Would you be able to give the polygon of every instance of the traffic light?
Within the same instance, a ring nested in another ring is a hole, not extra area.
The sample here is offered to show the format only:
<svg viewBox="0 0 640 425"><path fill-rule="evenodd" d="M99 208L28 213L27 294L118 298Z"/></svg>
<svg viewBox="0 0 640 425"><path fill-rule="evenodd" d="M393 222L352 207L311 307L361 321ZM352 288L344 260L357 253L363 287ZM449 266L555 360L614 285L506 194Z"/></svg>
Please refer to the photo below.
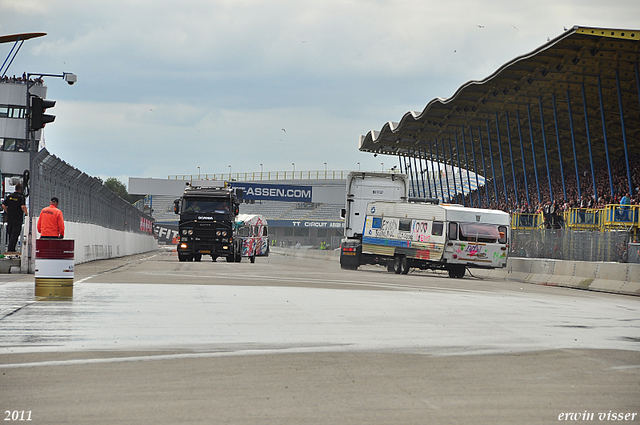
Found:
<svg viewBox="0 0 640 425"><path fill-rule="evenodd" d="M55 116L46 114L45 113L46 110L55 106L56 101L42 99L42 98L33 94L31 101L30 131L37 131L44 128L45 124L55 121Z"/></svg>

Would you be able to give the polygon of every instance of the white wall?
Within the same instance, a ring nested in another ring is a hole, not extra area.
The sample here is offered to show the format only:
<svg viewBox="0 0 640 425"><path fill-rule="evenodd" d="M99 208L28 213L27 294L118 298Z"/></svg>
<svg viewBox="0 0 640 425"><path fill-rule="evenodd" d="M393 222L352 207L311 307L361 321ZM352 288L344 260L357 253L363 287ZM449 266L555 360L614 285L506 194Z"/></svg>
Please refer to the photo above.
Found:
<svg viewBox="0 0 640 425"><path fill-rule="evenodd" d="M112 230L96 225L84 223L65 222L65 239L73 239L75 248L74 263L78 264L95 260L119 257L157 250L157 240L151 235ZM22 272L27 273L26 246L22 256ZM32 262L30 270L34 271L35 251L35 242L32 247ZM36 229L37 217L33 219L33 232L35 237L39 236ZM25 229L26 234L29 229Z"/></svg>

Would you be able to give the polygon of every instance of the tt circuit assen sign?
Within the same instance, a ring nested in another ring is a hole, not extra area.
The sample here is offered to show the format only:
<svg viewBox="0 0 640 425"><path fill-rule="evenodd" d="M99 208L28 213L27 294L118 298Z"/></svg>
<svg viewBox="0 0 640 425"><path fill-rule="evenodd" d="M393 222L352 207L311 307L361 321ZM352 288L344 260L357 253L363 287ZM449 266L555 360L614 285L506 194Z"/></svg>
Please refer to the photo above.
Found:
<svg viewBox="0 0 640 425"><path fill-rule="evenodd" d="M233 182L231 187L242 189L243 193L242 199L249 200L269 200L287 202L312 202L312 186L283 185L256 183Z"/></svg>

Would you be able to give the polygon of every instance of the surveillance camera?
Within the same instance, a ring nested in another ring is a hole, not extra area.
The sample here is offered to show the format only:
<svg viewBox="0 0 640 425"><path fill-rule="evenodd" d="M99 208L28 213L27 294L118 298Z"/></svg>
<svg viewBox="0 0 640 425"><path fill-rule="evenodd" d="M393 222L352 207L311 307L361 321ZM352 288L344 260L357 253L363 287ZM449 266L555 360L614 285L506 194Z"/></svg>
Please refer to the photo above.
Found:
<svg viewBox="0 0 640 425"><path fill-rule="evenodd" d="M72 85L77 82L77 75L70 73L65 73L64 76L64 80L70 85Z"/></svg>

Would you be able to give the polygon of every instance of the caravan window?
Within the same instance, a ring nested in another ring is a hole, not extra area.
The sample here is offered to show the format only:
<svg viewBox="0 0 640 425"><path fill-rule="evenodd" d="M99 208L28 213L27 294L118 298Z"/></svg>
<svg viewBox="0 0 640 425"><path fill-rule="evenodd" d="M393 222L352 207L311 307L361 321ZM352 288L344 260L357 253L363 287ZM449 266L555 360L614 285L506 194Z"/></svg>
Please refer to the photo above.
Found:
<svg viewBox="0 0 640 425"><path fill-rule="evenodd" d="M477 223L460 223L460 240L467 241L473 241L489 243L495 243L500 237L500 233L496 225Z"/></svg>
<svg viewBox="0 0 640 425"><path fill-rule="evenodd" d="M448 234L448 238L451 240L457 240L458 238L458 224L454 222L450 222L449 225Z"/></svg>
<svg viewBox="0 0 640 425"><path fill-rule="evenodd" d="M442 236L443 234L444 223L442 222L434 221L432 226L432 230L431 234L435 236Z"/></svg>
<svg viewBox="0 0 640 425"><path fill-rule="evenodd" d="M411 231L411 226L412 220L410 219L400 219L399 222L399 226L398 230L401 231Z"/></svg>
<svg viewBox="0 0 640 425"><path fill-rule="evenodd" d="M508 241L507 228L506 226L499 226L498 229L500 236L499 243L504 244L506 244Z"/></svg>
<svg viewBox="0 0 640 425"><path fill-rule="evenodd" d="M262 230L263 228L262 236L267 236L268 234L268 230L267 226L263 226Z"/></svg>
<svg viewBox="0 0 640 425"><path fill-rule="evenodd" d="M246 226L245 226L238 228L238 235L242 237L246 237L250 236L250 228Z"/></svg>

